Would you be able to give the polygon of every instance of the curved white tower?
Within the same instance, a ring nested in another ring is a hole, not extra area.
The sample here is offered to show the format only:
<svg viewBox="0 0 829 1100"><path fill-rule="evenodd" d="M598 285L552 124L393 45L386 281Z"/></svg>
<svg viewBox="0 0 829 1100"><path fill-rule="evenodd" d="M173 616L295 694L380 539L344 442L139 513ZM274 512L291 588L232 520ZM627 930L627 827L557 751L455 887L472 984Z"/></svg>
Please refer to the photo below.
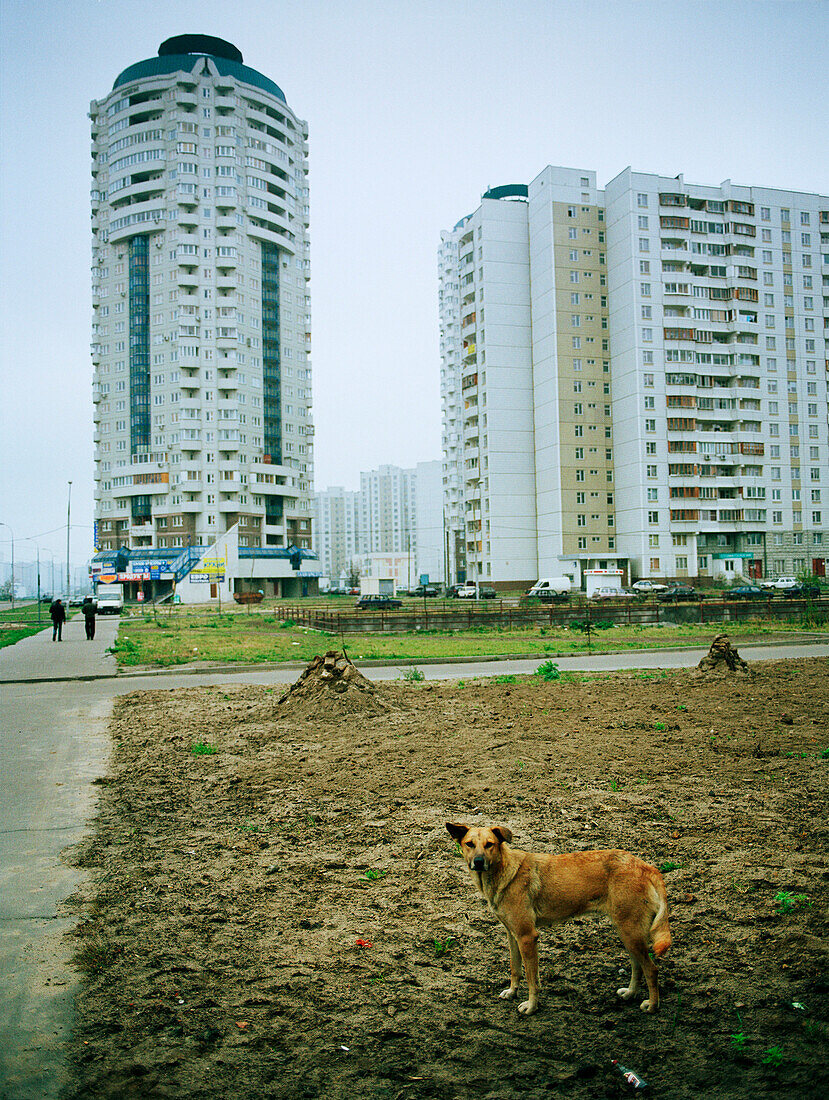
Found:
<svg viewBox="0 0 829 1100"><path fill-rule="evenodd" d="M207 35L182 35L163 42L156 56L124 69L105 98L91 103L92 136L93 338L97 546L105 551L209 545L238 522L239 547L311 547L311 488L313 480L313 429L311 420L309 216L307 125L293 113L276 83L246 65L235 46Z"/></svg>

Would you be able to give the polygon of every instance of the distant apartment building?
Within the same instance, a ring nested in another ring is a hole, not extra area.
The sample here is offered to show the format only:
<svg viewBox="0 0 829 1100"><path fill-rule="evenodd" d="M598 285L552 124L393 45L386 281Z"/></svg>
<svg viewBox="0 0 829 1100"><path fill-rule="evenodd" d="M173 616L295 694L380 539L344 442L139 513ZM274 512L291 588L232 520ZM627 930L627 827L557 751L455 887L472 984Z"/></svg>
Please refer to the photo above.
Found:
<svg viewBox="0 0 829 1100"><path fill-rule="evenodd" d="M361 490L354 492L335 487L315 493L315 547L319 554L322 573L336 586L354 569L368 575L380 575L377 570L388 567L401 585L416 584L420 575L426 572L432 580L443 580L444 531L442 509L441 462L424 462L409 470L387 464L360 474Z"/></svg>
<svg viewBox="0 0 829 1100"><path fill-rule="evenodd" d="M314 513L315 548L318 553L321 572L336 587L341 577L345 577L361 553L360 520L360 493L338 487L331 487L315 494Z"/></svg>
<svg viewBox="0 0 829 1100"><path fill-rule="evenodd" d="M442 371L444 503L455 538L452 573L508 585L566 572L579 584L585 568L623 568L630 577L751 577L810 569L824 574L827 554L829 462L826 341L829 322L829 197L723 183L715 188L626 170L599 192L592 171L547 167L530 185L495 188L484 194L479 208L442 236L439 254Z"/></svg>
<svg viewBox="0 0 829 1100"><path fill-rule="evenodd" d="M310 550L312 537L313 429L311 415L309 213L307 128L272 80L244 64L241 53L228 42L202 35L182 35L162 43L158 56L134 64L119 74L110 93L92 104L92 260L96 544L102 553L126 551L134 557L175 556L176 547L208 546L237 526L239 548L271 554L269 576L291 578L290 551Z"/></svg>

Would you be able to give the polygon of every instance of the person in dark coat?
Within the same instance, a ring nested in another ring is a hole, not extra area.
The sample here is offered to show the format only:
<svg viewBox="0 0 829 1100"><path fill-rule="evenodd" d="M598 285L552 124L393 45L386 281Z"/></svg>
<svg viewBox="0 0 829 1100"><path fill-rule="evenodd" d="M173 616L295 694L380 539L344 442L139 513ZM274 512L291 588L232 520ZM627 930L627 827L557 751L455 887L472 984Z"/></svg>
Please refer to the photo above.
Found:
<svg viewBox="0 0 829 1100"><path fill-rule="evenodd" d="M89 640L94 640L97 605L95 601L87 595L84 599L81 609L85 623L86 638Z"/></svg>
<svg viewBox="0 0 829 1100"><path fill-rule="evenodd" d="M53 624L53 635L52 640L61 641L62 626L66 619L66 613L65 608L60 598L56 598L50 606L50 614Z"/></svg>

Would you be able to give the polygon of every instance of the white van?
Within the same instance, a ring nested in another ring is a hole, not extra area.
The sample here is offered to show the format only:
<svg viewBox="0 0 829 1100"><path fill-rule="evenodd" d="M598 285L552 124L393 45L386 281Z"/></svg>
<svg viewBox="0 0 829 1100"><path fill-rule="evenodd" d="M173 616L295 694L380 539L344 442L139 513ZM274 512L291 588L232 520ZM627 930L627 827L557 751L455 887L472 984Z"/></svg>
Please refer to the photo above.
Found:
<svg viewBox="0 0 829 1100"><path fill-rule="evenodd" d="M527 595L533 597L538 597L543 599L568 600L570 596L571 582L567 575L547 578L541 578L532 586Z"/></svg>
<svg viewBox="0 0 829 1100"><path fill-rule="evenodd" d="M98 584L96 594L97 614L120 614L123 610L123 584Z"/></svg>

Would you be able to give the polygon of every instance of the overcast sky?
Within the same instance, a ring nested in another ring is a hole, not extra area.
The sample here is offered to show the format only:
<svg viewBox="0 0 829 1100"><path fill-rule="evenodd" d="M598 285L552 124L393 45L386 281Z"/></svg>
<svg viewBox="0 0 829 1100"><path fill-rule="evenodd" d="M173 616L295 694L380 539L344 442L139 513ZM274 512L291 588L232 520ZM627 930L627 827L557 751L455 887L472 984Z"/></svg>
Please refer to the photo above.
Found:
<svg viewBox="0 0 829 1100"><path fill-rule="evenodd" d="M827 3L792 0L667 0L663 3L589 0L238 0L2 0L2 164L0 464L0 520L13 527L18 561L34 553L30 537L63 556L66 543L67 481L72 480L72 559L81 563L92 553L92 421L90 344L89 100L105 97L121 69L155 54L162 39L181 33L213 34L235 43L249 65L276 81L310 130L311 240L316 487L359 488L359 473L385 462L406 467L441 457L436 255L440 232L474 209L487 186L530 180L547 164L596 169L600 187L627 166L713 185L723 181L829 192L829 141L827 137ZM8 561L9 531L0 526L0 556Z"/></svg>

